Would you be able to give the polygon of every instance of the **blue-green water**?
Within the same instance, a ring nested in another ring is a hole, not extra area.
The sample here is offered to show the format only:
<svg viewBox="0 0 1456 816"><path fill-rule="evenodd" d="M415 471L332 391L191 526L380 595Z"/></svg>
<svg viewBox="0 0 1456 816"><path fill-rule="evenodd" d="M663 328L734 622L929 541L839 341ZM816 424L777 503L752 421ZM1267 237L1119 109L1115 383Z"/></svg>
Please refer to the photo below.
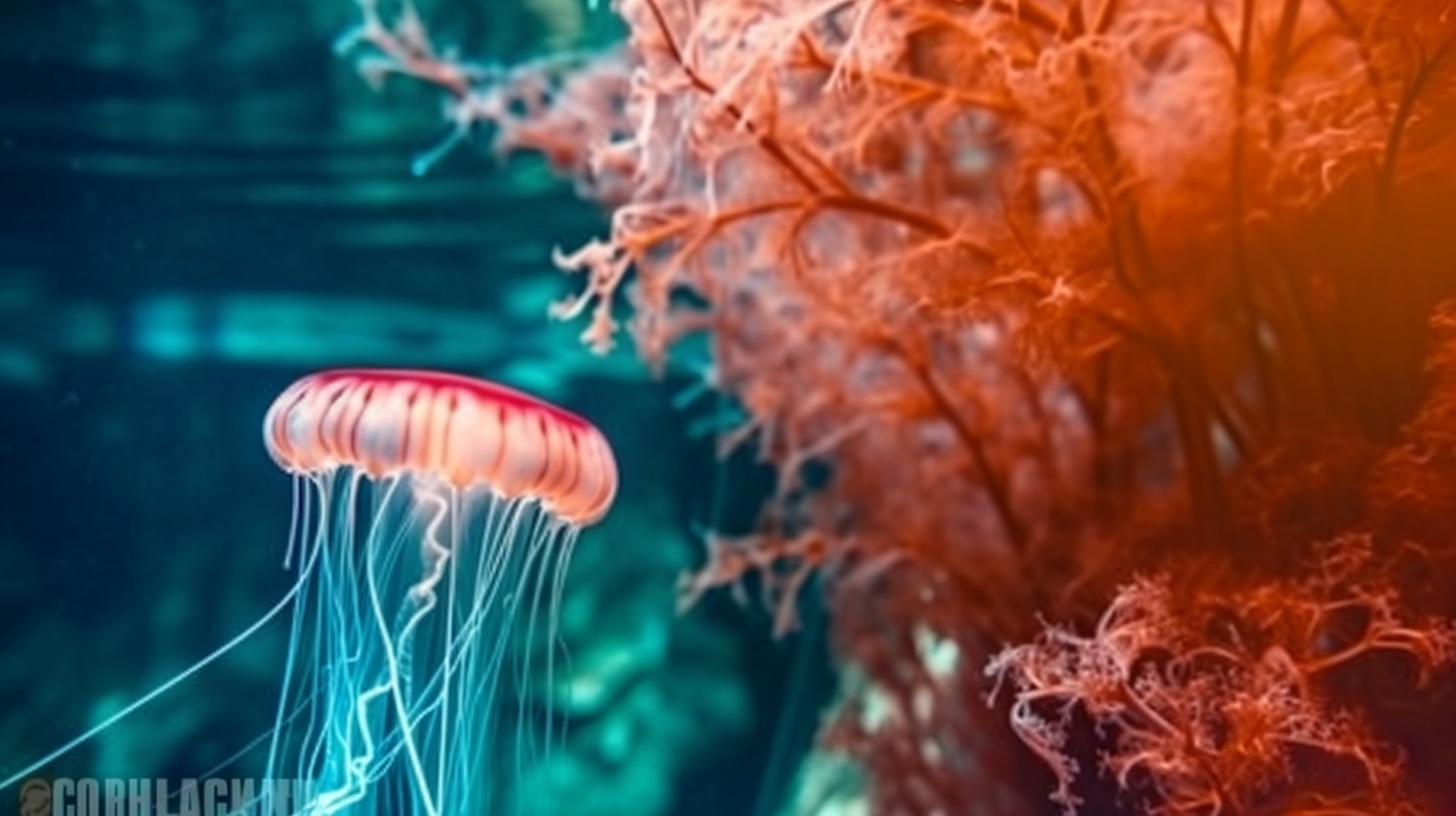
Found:
<svg viewBox="0 0 1456 816"><path fill-rule="evenodd" d="M410 160L442 136L432 96L409 88L375 98L328 47L353 14L350 5L283 0L189 4L134 1L10 4L0 15L0 470L0 777L12 773L191 664L249 625L287 593L293 575L283 567L290 520L290 482L265 457L260 419L275 394L302 373L329 366L433 366L498 379L561 402L596 422L613 442L624 471L622 495L610 521L583 537L570 579L561 634L582 692L555 700L568 725L563 750L514 782L571 801L574 813L748 814L792 773L792 751L771 751L776 739L797 745L813 724L822 676L791 712L781 710L797 644L769 642L763 618L717 597L685 617L675 614L676 577L699 557L695 528L747 523L760 479L750 468L721 472L707 445L687 434L695 416L671 405L686 378L651 379L629 354L598 360L578 347L575 327L552 324L545 307L573 284L550 265L552 246L572 246L605 228L601 215L529 158L503 165L467 146L420 180L409 175ZM259 776L289 643L286 623L268 627L178 688L38 772L45 777ZM519 12L478 10L458 28L504 58L529 51L544 33Z"/></svg>

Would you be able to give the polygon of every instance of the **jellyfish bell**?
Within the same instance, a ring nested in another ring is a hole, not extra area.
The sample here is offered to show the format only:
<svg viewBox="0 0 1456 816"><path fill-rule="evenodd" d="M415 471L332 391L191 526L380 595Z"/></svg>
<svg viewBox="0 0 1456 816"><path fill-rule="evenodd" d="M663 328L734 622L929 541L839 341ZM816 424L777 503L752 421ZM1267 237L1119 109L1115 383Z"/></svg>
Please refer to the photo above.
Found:
<svg viewBox="0 0 1456 816"><path fill-rule="evenodd" d="M533 704L526 687L539 675L551 686L557 617L572 548L581 529L606 515L617 491L617 462L602 433L582 418L504 386L452 374L402 370L347 370L316 373L296 381L276 399L262 423L265 446L276 464L295 477L295 508L287 560L298 573L293 587L267 614L220 648L99 724L1 783L13 785L176 687L292 607L291 643L275 720L268 738L266 777L309 780L310 795L299 803L258 802L267 813L487 814L497 812L503 799L500 778L521 778L524 764L540 758L563 736L549 703Z"/></svg>
<svg viewBox="0 0 1456 816"><path fill-rule="evenodd" d="M439 482L462 494L478 488L500 499L533 501L566 524L580 528L598 521L608 510L616 493L617 473L613 454L599 431L582 418L505 386L452 374L403 370L343 370L317 373L297 381L276 399L264 420L264 442L272 458L287 472L314 480L349 471L383 483L402 477Z"/></svg>

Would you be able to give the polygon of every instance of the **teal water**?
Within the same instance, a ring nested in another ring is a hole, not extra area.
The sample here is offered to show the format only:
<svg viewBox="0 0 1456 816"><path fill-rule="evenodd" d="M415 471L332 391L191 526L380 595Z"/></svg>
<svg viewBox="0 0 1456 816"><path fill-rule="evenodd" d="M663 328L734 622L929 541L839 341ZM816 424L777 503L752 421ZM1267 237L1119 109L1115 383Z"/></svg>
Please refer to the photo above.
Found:
<svg viewBox="0 0 1456 816"><path fill-rule="evenodd" d="M610 521L582 538L563 610L562 640L572 657L569 688L534 688L530 702L564 714L564 749L515 777L513 786L571 801L574 813L695 814L745 814L773 808L762 787L781 787L814 721L812 698L797 712L781 712L796 643L770 644L763 617L716 597L688 616L675 615L676 577L699 557L694 532L709 521L746 525L761 476L746 468L725 477L706 444L687 433L696 417L672 407L685 377L654 380L626 353L603 361L578 348L575 327L551 323L545 307L574 284L550 266L551 248L574 245L605 228L601 215L530 159L501 164L467 144L422 179L409 175L411 159L443 136L433 96L408 87L375 98L328 47L352 14L348 4L129 1L9 5L0 16L0 408L0 770L3 777L115 711L244 629L285 594L291 484L263 454L258 424L272 397L298 375L324 367L369 365L437 367L502 380L564 404L595 421L614 443L624 471L622 496ZM287 625L268 626L194 678L39 772L42 776L183 778L259 776L287 652ZM505 58L531 51L547 33L523 14L483 5L458 28ZM506 813L534 813L531 797L514 797Z"/></svg>

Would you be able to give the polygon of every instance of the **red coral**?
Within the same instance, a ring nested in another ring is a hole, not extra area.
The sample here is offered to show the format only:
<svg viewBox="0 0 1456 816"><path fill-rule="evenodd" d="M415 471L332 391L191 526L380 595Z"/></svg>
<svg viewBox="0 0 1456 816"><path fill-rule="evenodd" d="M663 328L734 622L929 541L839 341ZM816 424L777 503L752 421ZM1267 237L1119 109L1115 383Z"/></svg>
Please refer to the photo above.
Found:
<svg viewBox="0 0 1456 816"><path fill-rule="evenodd" d="M1347 537L1328 546L1316 572L1304 579L1279 581L1210 596L1175 600L1166 579L1140 580L1124 586L1087 637L1053 625L1032 643L1005 650L988 665L987 673L1012 689L1011 718L1017 734L1053 771L1059 785L1053 798L1074 813L1079 802L1073 790L1080 767L1065 749L1075 712L1087 714L1107 747L1101 761L1122 789L1147 793L1149 813L1171 816L1270 813L1398 814L1416 811L1402 796L1399 752L1376 739L1356 710L1336 704L1325 678L1350 664L1405 657L1421 678L1456 661L1456 625L1440 619L1404 619L1399 610L1399 591L1371 576L1369 540ZM1359 772L1354 782L1329 773L1343 761Z"/></svg>
<svg viewBox="0 0 1456 816"><path fill-rule="evenodd" d="M604 149L628 135L626 104L629 91L629 64L619 52L551 54L527 63L508 66L467 61L435 47L413 2L399 0L392 19L386 19L377 0L358 0L362 22L337 40L336 52L352 57L360 74L377 90L391 76L403 76L441 88L447 95L445 114L453 129L445 141L416 160L413 170L421 175L477 127L492 128L491 146L500 158L522 150L543 155L558 173L576 179L581 195L608 203L627 200L631 171L609 160Z"/></svg>
<svg viewBox="0 0 1456 816"><path fill-rule="evenodd" d="M1456 601L1418 592L1416 576L1363 592L1399 552L1456 552L1456 492L1449 490L1451 377L1443 362L1434 392L1423 363L1434 349L1426 318L1456 291L1456 243L1446 222L1456 207L1456 16L1445 0L1139 0L1090 4L1074 0L618 0L630 32L628 97L622 108L538 105L514 131L587 180L610 168L611 236L557 260L589 281L558 315L590 314L587 342L606 349L625 296L638 349L659 363L688 335L705 335L713 355L705 381L736 399L745 418L730 440L753 440L785 484L756 536L717 546L693 593L765 569L782 610L808 568L826 571L842 655L868 672L865 694L887 694L901 712L929 693L941 712L969 704L964 671L953 684L927 684L919 631L975 656L991 641L1027 638L1035 613L1073 620L1138 570L1170 578L1128 585L1091 639L1058 629L994 664L1018 689L1014 728L1059 773L1064 803L1073 803L1063 713L1072 704L1119 730L1107 765L1166 813L1260 811L1275 804L1313 808L1326 794L1294 785L1309 752L1356 765L1364 778L1347 809L1397 807L1394 765L1355 712L1376 699L1335 702L1332 670L1378 651L1404 652L1430 668L1449 661L1447 629L1405 625L1392 593L1449 616ZM836 733L875 771L880 812L962 812L968 795L917 747L937 723L984 768L1004 766L1004 749L968 733L984 723L969 714L874 731L850 725ZM467 103L513 87L441 70L426 39L373 24L363 30L392 66L445 86L468 121L515 108ZM1346 587L1288 576L1330 536L1369 545ZM828 482L814 491L793 487L809 463L827 464Z"/></svg>

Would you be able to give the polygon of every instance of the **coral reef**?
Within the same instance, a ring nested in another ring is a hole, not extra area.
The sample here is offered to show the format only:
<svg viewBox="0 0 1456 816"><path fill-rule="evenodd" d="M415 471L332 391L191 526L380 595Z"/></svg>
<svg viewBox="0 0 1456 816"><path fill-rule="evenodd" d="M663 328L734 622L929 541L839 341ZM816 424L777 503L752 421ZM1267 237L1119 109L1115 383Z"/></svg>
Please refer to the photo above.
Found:
<svg viewBox="0 0 1456 816"><path fill-rule="evenodd" d="M779 471L778 489L753 537L712 540L708 565L687 583L691 593L760 576L785 628L806 574L824 574L840 656L867 678L847 693L824 740L862 762L875 814L1032 813L1040 807L1035 760L1051 766L1057 803L1162 814L1383 813L1454 806L1436 756L1451 757L1388 702L1451 660L1456 497L1447 485L1453 453L1450 313L1440 305L1456 293L1456 243L1442 220L1456 203L1456 8L1444 1L1177 0L1000 2L996 0L618 0L629 48L580 63L529 116L559 136L508 126L505 147L546 150L612 208L610 235L557 260L588 280L559 316L589 315L586 342L610 348L622 299L630 301L632 339L648 361L661 365L688 337L705 336L713 354L704 381L737 401L743 421L722 438L725 450L748 442ZM479 106L515 94L535 74L441 80L442 59L415 28L366 15L365 38L398 69L446 87L459 123L511 124L522 106ZM980 704L986 659L1010 693L1010 723ZM1451 716L1450 694L1427 698L1428 716Z"/></svg>

